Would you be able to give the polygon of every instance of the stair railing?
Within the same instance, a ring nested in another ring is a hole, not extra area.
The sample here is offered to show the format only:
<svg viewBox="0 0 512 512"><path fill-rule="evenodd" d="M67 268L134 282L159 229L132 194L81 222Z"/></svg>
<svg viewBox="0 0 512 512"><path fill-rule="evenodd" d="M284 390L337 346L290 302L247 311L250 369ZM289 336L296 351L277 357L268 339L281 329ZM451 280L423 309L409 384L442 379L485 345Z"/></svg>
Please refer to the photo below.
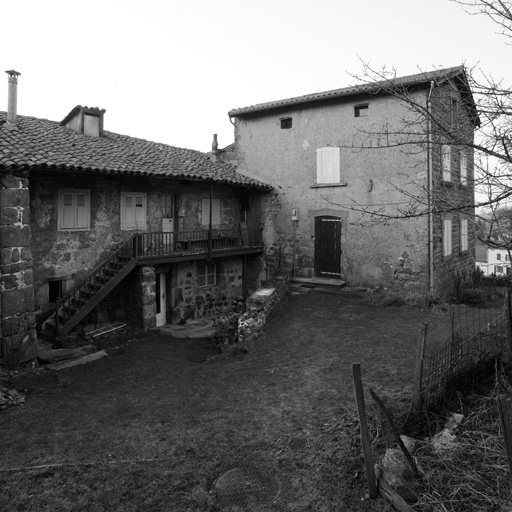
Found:
<svg viewBox="0 0 512 512"><path fill-rule="evenodd" d="M83 278L80 283L60 298L55 304L55 314L56 334L59 335L59 319L63 319L64 324L91 298L84 300L84 293L99 286L98 291L114 277L134 258L136 253L135 246L138 234L134 234L125 242Z"/></svg>

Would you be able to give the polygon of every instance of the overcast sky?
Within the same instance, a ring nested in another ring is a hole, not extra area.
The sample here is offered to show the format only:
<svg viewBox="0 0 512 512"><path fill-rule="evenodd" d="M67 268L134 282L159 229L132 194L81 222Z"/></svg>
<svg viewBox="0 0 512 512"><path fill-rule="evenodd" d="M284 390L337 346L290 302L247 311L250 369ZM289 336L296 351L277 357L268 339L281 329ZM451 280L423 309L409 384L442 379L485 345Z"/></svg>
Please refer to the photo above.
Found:
<svg viewBox="0 0 512 512"><path fill-rule="evenodd" d="M106 130L187 148L210 151L213 133L219 134L219 147L233 143L233 129L226 112L234 108L352 85L362 69L361 59L377 68L394 66L400 76L463 63L470 67L476 66L507 84L512 83L511 49L488 18L466 14L459 5L447 0L246 0L15 0L0 5L1 32L0 71L14 69L20 72L18 91L18 114L61 121L75 105L104 108ZM0 81L0 110L7 109L7 74Z"/></svg>

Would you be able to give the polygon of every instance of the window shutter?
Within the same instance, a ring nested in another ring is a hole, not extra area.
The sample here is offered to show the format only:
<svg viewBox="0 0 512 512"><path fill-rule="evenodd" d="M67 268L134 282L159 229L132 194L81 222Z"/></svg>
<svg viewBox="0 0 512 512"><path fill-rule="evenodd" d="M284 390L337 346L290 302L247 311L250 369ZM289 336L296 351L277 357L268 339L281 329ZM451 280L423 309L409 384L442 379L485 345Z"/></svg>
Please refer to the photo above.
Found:
<svg viewBox="0 0 512 512"><path fill-rule="evenodd" d="M463 151L462 153L461 151L460 162L460 176L461 184L466 185L467 183L467 155L465 151Z"/></svg>
<svg viewBox="0 0 512 512"><path fill-rule="evenodd" d="M135 227L135 209L133 200L133 196L125 195L124 198L124 224L123 222L124 227L130 229Z"/></svg>
<svg viewBox="0 0 512 512"><path fill-rule="evenodd" d="M212 199L212 226L219 226L221 223L220 199ZM209 226L210 210L210 199L202 199L201 210L201 222L203 226Z"/></svg>
<svg viewBox="0 0 512 512"><path fill-rule="evenodd" d="M86 228L88 220L87 219L87 211L88 211L86 198L85 194L76 194L76 221L75 228Z"/></svg>
<svg viewBox="0 0 512 512"><path fill-rule="evenodd" d="M317 162L317 183L338 183L340 180L340 148L336 147L326 147L324 148L320 148L316 150Z"/></svg>
<svg viewBox="0 0 512 512"><path fill-rule="evenodd" d="M75 211L73 198L73 194L64 193L62 197L62 223L61 227L68 229L75 227L74 218L74 211Z"/></svg>
<svg viewBox="0 0 512 512"><path fill-rule="evenodd" d="M443 222L443 255L446 256L450 255L452 252L452 219L445 219Z"/></svg>
<svg viewBox="0 0 512 512"><path fill-rule="evenodd" d="M461 250L465 252L468 248L468 220L464 218L461 222Z"/></svg>
<svg viewBox="0 0 512 512"><path fill-rule="evenodd" d="M447 145L442 145L442 157L443 179L445 181L451 181L451 147Z"/></svg>

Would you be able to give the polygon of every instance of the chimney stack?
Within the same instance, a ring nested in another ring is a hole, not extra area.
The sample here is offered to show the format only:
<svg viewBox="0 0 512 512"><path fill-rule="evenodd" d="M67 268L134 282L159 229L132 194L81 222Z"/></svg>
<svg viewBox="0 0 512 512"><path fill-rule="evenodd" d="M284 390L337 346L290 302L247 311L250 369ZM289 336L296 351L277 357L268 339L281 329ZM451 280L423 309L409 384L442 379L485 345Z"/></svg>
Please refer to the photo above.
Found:
<svg viewBox="0 0 512 512"><path fill-rule="evenodd" d="M218 161L218 147L217 134L213 134L212 149L211 153L212 157L211 159L215 162Z"/></svg>
<svg viewBox="0 0 512 512"><path fill-rule="evenodd" d="M20 73L14 70L9 70L5 72L8 74L8 101L7 122L12 125L16 125L17 107L17 89L18 77Z"/></svg>

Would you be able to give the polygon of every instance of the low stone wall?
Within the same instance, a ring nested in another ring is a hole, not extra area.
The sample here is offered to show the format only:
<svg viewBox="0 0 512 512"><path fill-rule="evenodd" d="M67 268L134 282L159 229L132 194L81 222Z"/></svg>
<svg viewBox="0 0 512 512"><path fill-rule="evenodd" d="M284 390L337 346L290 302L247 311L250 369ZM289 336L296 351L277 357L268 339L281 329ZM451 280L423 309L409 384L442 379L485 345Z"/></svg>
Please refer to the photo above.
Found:
<svg viewBox="0 0 512 512"><path fill-rule="evenodd" d="M281 270L276 276L263 287L254 292L246 301L246 311L240 317L238 321L238 342L245 342L258 337L260 333L267 321L268 316L273 308L282 298L286 294L291 278L291 270Z"/></svg>

